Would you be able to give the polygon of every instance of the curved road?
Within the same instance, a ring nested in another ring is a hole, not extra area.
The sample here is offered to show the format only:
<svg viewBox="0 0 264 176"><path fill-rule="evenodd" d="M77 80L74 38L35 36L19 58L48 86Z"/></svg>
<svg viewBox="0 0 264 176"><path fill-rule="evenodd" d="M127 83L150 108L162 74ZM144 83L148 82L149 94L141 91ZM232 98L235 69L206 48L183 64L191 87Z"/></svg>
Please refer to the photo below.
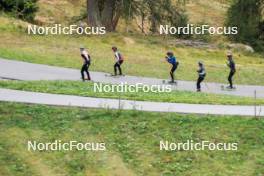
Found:
<svg viewBox="0 0 264 176"><path fill-rule="evenodd" d="M42 93L23 91L4 89L0 89L0 101L16 102L23 103L42 104L46 105L69 106L83 107L96 108L106 108L115 109L134 110L144 111L161 112L172 112L194 114L200 114L223 115L229 115L248 116L255 116L255 114L259 117L264 115L264 106L260 106L256 107L252 106L241 106L219 105L207 105L193 104L171 103L152 102L142 101L136 101L124 100L101 98L97 98L83 97L68 95L62 95Z"/></svg>
<svg viewBox="0 0 264 176"><path fill-rule="evenodd" d="M64 68L59 67L28 63L19 61L0 59L0 79L6 79L29 80L80 80L80 71L76 69ZM264 98L264 86L239 85L235 86L237 87L237 91L222 91L220 86L224 84L214 83L206 83L206 85L203 84L203 91L208 93L223 94L250 97L254 97L254 93L256 89L257 94L257 98ZM98 82L116 84L123 82L127 82L128 84L132 84L141 83L149 85L157 85L162 84L162 79L150 78L144 77L128 76L116 78L108 77L105 76L105 73L99 72L91 72L91 76L94 82ZM178 85L173 88L179 90L192 91L196 91L195 82L189 81L178 81Z"/></svg>

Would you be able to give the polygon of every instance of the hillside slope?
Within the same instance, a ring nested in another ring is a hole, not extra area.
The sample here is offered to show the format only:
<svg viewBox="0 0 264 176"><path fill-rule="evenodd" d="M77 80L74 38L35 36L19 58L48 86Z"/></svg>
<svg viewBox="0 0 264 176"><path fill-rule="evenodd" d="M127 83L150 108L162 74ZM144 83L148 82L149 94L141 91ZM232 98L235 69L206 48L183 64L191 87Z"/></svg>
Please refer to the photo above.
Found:
<svg viewBox="0 0 264 176"><path fill-rule="evenodd" d="M187 47L176 45L172 45L175 39L170 37L164 38L160 36L145 36L134 34L135 35L120 33L109 33L103 36L79 36L73 35L69 36L57 35L39 36L41 35L28 35L25 31L24 24L19 21L5 17L0 17L0 38L4 41L0 43L0 57L5 58L21 60L29 62L75 68L79 68L81 64L81 60L79 56L79 47L84 46L88 49L92 57L92 63L91 70L107 72L112 73L114 60L111 48L113 45L118 46L125 57L125 62L123 66L125 74L130 75L135 75L168 79L170 66L165 62L164 57L165 53L169 50L174 52L180 62L180 66L177 72L176 78L182 80L197 80L197 75L196 70L198 61L201 60L205 63L208 74L206 80L210 82L226 82L228 71L226 64L226 49L220 47L212 49ZM234 55L239 72L236 76L236 83L243 84L247 84L264 85L264 61L263 57L257 54L246 54L239 51L235 51Z"/></svg>
<svg viewBox="0 0 264 176"><path fill-rule="evenodd" d="M41 24L47 24L54 23L67 24L72 18L72 17L80 15L81 11L84 9L86 4L85 0L39 0L38 2L39 10L36 16L36 21Z"/></svg>
<svg viewBox="0 0 264 176"><path fill-rule="evenodd" d="M216 47L212 48L204 48L186 47L176 44L175 38L159 36L143 36L138 34L118 33L109 33L103 36L79 36L73 35L69 36L57 35L42 36L38 35L27 35L26 30L27 23L4 16L0 16L0 36L3 42L0 43L0 57L5 58L21 60L29 62L68 67L75 68L79 68L81 64L81 60L79 56L79 47L84 46L88 49L92 57L92 63L91 70L107 72L112 73L114 60L111 48L113 45L118 46L120 50L125 57L125 63L123 66L125 74L161 78L165 79L169 77L169 73L170 66L165 62L164 57L165 53L169 50L173 51L180 62L180 66L177 72L176 78L182 80L197 80L197 75L196 70L198 61L201 60L205 63L208 74L206 81L227 83L228 68L226 66L226 42L217 41ZM235 83L262 85L264 84L264 60L261 55L244 53L239 50L233 52L237 65L239 71L235 78ZM52 20L57 22L62 21L66 23L73 16L77 15L80 11L75 9L82 9L83 0L76 1L40 0L39 4L41 8L36 17L40 18L43 13L47 20L49 16L53 18ZM205 9L212 6L204 0L200 0L192 4L198 7L205 6ZM219 15L211 17L211 21L217 21L213 19ZM218 21L224 21L220 17ZM194 11L190 12L199 14ZM57 7L59 3L61 6ZM188 3L188 6L192 3Z"/></svg>
<svg viewBox="0 0 264 176"><path fill-rule="evenodd" d="M63 24L69 22L73 16L77 16L80 15L81 11L85 10L86 4L86 0L39 0L38 4L40 8L39 12L37 14L36 20L41 23L61 23ZM223 24L225 19L225 14L230 4L230 0L217 0L213 1L203 0L187 0L186 3L186 10L190 20L190 23L199 23L203 22L215 26ZM178 2L173 2L176 3Z"/></svg>
<svg viewBox="0 0 264 176"><path fill-rule="evenodd" d="M193 24L201 23L205 23L209 24L213 26L220 26L224 24L225 20L225 16L228 8L230 4L230 1L226 0L217 0L213 1L207 0L194 0L196 1L189 0L191 1L187 1L186 10L190 20L190 23L195 23Z"/></svg>

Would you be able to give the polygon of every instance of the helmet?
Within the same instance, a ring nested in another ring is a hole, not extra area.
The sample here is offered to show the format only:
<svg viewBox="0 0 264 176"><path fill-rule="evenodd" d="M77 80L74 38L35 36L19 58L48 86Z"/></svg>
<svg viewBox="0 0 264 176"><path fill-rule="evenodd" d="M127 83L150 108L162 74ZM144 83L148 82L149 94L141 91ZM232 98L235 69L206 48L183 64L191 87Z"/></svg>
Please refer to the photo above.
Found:
<svg viewBox="0 0 264 176"><path fill-rule="evenodd" d="M172 56L173 54L173 52L169 51L167 53L168 56Z"/></svg>

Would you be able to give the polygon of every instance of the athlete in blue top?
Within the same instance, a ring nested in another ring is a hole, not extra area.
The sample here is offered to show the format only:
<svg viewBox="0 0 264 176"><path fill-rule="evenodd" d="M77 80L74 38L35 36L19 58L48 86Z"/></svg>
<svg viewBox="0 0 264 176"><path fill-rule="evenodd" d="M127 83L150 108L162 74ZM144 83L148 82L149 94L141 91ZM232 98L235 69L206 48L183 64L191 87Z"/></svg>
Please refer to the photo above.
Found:
<svg viewBox="0 0 264 176"><path fill-rule="evenodd" d="M168 55L168 60L167 60L170 64L175 65L176 65L176 57L172 55Z"/></svg>
<svg viewBox="0 0 264 176"><path fill-rule="evenodd" d="M177 62L176 58L172 52L167 52L167 54L166 58L167 62L171 64L172 66L170 73L171 79L170 83L174 83L175 82L174 79L175 81L174 77L174 73L176 70L178 66L179 62Z"/></svg>

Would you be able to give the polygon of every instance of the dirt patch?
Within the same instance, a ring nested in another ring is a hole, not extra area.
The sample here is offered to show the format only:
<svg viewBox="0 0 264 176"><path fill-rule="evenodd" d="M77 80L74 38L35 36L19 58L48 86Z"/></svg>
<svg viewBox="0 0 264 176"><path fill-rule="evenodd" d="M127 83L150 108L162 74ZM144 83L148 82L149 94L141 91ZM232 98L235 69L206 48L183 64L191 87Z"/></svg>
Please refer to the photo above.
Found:
<svg viewBox="0 0 264 176"><path fill-rule="evenodd" d="M135 42L132 38L126 37L123 38L123 39L126 44L135 44Z"/></svg>

